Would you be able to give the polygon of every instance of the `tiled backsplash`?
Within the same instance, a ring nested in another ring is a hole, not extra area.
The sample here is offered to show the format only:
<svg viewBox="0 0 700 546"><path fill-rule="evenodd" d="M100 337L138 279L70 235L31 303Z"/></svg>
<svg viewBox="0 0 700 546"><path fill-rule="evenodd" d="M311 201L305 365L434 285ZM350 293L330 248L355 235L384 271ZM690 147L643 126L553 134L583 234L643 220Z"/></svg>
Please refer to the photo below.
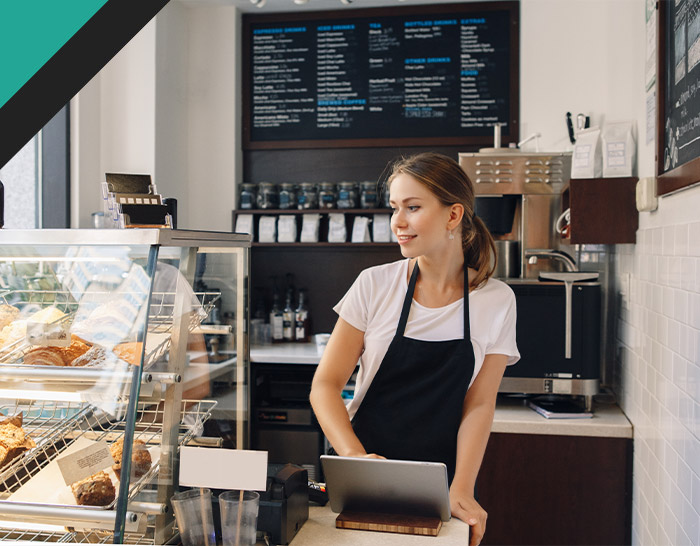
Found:
<svg viewBox="0 0 700 546"><path fill-rule="evenodd" d="M700 203L700 187L675 195L669 203L662 202L652 221L640 222L636 245L616 246L615 279L620 301L617 319L616 361L614 384L620 404L634 426L634 459L632 543L643 545L700 545L700 212L693 216L698 220L686 222L677 199L689 199Z"/></svg>

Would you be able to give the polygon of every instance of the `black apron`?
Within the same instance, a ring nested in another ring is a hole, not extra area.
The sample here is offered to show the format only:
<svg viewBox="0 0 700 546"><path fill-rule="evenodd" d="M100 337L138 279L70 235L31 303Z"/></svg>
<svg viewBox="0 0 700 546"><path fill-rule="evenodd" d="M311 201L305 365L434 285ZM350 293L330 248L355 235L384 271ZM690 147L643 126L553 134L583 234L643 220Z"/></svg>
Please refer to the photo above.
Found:
<svg viewBox="0 0 700 546"><path fill-rule="evenodd" d="M464 266L464 338L445 341L424 341L403 337L407 322L419 269L416 262L409 284L396 333L367 392L352 421L353 429L367 452L395 459L442 462L446 464L450 483L454 476L456 461L457 437L465 396L474 371L475 359L470 333L467 265Z"/></svg>

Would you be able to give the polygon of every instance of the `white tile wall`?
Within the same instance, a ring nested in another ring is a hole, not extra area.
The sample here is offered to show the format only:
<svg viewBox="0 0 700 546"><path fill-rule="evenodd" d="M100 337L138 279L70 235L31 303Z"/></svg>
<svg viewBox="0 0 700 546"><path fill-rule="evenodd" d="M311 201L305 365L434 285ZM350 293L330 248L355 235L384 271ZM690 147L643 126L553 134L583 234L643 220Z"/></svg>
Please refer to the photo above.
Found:
<svg viewBox="0 0 700 546"><path fill-rule="evenodd" d="M628 294L620 307L617 318L615 387L622 407L634 425L633 516L632 542L636 545L700 545L700 188L693 188L675 196L662 198L658 212L641 216L636 245L620 245L615 250L616 287L629 286ZM698 222L676 213L681 209L678 199L695 201Z"/></svg>

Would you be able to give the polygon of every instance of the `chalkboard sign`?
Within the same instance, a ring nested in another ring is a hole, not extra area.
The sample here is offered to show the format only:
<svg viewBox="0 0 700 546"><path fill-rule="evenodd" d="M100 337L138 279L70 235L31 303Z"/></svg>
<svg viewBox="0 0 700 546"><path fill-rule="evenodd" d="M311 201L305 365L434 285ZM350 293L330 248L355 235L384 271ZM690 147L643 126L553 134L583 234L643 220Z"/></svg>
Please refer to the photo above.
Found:
<svg viewBox="0 0 700 546"><path fill-rule="evenodd" d="M658 6L658 23L657 150L657 173L659 177L659 194L669 193L700 181L700 2L688 0L676 1L662 0Z"/></svg>
<svg viewBox="0 0 700 546"><path fill-rule="evenodd" d="M494 124L500 123L503 142L518 141L518 30L519 2L479 3L261 15L245 15L243 19L243 48L244 148L251 149L484 144L493 144Z"/></svg>

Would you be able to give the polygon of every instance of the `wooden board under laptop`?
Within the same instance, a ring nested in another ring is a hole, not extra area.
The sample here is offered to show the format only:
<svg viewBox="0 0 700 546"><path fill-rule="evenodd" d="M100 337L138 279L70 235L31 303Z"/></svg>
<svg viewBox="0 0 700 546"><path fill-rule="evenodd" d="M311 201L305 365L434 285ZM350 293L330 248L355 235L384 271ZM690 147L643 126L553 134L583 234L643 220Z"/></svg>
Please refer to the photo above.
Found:
<svg viewBox="0 0 700 546"><path fill-rule="evenodd" d="M441 517L429 517L398 514L389 514L343 511L336 519L336 528L363 530L406 534L426 536L437 536L442 525Z"/></svg>

